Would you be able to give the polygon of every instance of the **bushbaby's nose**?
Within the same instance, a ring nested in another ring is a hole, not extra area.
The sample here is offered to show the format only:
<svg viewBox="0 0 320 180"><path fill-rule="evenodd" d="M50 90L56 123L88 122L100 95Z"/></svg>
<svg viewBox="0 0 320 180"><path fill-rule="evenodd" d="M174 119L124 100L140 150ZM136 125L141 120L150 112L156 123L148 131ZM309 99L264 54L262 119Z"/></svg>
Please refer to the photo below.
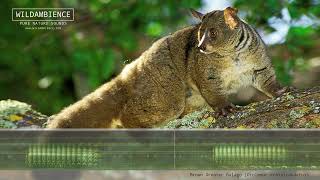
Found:
<svg viewBox="0 0 320 180"><path fill-rule="evenodd" d="M206 47L203 42L201 45L198 45L198 48L201 50L205 51L206 49Z"/></svg>

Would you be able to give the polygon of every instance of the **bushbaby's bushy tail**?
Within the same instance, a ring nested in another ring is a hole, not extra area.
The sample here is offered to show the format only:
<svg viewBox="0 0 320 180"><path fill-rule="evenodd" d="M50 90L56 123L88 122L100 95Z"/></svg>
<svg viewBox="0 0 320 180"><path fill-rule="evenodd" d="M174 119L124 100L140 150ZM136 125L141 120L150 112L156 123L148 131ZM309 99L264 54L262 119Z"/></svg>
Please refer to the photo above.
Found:
<svg viewBox="0 0 320 180"><path fill-rule="evenodd" d="M115 79L115 80L105 84L79 101L69 106L64 109L50 120L48 124L48 128L110 128L113 120L117 118L121 109L122 100L125 96L118 92L123 91L120 80Z"/></svg>

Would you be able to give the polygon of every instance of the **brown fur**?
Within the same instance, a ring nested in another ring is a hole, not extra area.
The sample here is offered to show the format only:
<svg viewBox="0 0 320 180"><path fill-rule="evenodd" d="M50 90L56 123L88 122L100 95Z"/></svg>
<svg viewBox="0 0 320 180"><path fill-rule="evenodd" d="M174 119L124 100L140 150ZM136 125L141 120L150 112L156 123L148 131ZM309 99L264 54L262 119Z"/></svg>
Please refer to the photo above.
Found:
<svg viewBox="0 0 320 180"><path fill-rule="evenodd" d="M136 60L124 68L120 75L111 81L103 85L95 91L74 104L66 108L52 119L48 126L50 128L110 128L114 121L120 122L124 128L143 128L152 127L169 120L177 118L182 115L209 104L213 108L222 108L228 105L227 96L237 91L240 87L252 85L271 96L275 96L279 89L278 83L274 79L274 72L270 60L266 54L264 45L260 44L255 53L248 50L238 54L234 49L235 39L239 39L239 28L242 23L235 15L232 16L237 24L232 30L226 22L215 23L225 17L223 11L214 11L204 16L200 13L194 13L203 22L197 25L185 28L161 39L156 42ZM200 49L204 46L206 50L213 51L208 54L200 52L198 46L201 37L210 27L218 29L219 33L223 32L221 39L217 38L215 43L207 39L203 40ZM272 76L268 81L264 78Z"/></svg>

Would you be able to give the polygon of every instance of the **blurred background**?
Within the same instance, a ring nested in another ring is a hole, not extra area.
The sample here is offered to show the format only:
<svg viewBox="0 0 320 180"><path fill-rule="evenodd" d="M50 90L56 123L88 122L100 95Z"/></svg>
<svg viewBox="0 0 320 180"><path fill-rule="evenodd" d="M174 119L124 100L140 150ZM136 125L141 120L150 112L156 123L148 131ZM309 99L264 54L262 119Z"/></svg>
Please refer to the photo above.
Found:
<svg viewBox="0 0 320 180"><path fill-rule="evenodd" d="M74 102L117 75L126 64L134 60L156 40L183 27L198 23L188 12L188 8L194 8L204 13L230 6L238 8L240 17L258 30L269 48L279 81L285 85L293 85L300 88L315 86L320 84L320 0L180 0L176 1L164 0L94 0L88 1L72 0L2 0L0 8L0 17L1 21L0 36L0 99L13 99L25 102L32 105L36 109L45 114L50 115L56 113L66 106ZM47 8L70 7L75 8L75 21L70 23L61 30L27 30L15 22L11 22L11 11L12 7ZM241 101L247 101L256 95L254 90L246 90L238 94L237 98Z"/></svg>

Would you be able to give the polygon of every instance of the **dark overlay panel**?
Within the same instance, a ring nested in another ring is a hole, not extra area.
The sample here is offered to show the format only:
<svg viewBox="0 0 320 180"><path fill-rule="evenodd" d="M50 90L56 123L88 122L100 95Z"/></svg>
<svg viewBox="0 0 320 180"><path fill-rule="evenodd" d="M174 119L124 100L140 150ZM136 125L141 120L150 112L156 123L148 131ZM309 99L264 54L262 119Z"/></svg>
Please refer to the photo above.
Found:
<svg viewBox="0 0 320 180"><path fill-rule="evenodd" d="M147 130L143 129L127 130L94 130L80 129L78 130L0 130L0 169L103 169L126 170L130 169L139 170L248 170L266 169L275 170L281 169L294 170L320 170L320 131L316 130Z"/></svg>

